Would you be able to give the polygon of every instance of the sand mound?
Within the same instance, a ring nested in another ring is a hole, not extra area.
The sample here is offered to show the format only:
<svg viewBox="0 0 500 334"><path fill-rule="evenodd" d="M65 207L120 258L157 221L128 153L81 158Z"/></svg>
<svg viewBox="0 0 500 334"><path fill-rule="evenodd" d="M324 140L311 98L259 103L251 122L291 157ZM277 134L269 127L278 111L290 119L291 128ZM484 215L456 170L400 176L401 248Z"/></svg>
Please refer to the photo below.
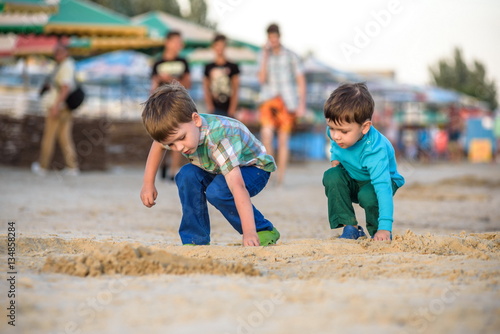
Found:
<svg viewBox="0 0 500 334"><path fill-rule="evenodd" d="M408 229L404 235L396 235L390 244L382 243L375 243L370 240L366 240L361 243L363 247L372 249L370 251L385 252L398 251L422 254L451 255L467 255L474 258L484 259L488 259L489 255L500 252L500 233L467 234L464 232L458 235L444 236L437 236L430 234L422 235L418 235Z"/></svg>
<svg viewBox="0 0 500 334"><path fill-rule="evenodd" d="M490 240L483 238L479 235L473 236L463 233L459 235L449 236L435 236L431 234L423 235L417 235L409 230L403 235L395 237L395 247L403 251L412 251L423 254L452 255L457 255L472 254L476 255L499 251L500 245L500 241L497 234Z"/></svg>
<svg viewBox="0 0 500 334"><path fill-rule="evenodd" d="M87 254L81 255L74 257L48 257L42 269L43 272L52 272L84 277L89 276L111 275L116 274L139 276L153 274L170 274L183 275L196 273L220 275L241 274L252 276L257 276L261 273L251 265L238 263L226 264L210 259L193 259L182 256L172 254L161 250L151 250L142 246L135 248L128 244L117 247L102 247Z"/></svg>

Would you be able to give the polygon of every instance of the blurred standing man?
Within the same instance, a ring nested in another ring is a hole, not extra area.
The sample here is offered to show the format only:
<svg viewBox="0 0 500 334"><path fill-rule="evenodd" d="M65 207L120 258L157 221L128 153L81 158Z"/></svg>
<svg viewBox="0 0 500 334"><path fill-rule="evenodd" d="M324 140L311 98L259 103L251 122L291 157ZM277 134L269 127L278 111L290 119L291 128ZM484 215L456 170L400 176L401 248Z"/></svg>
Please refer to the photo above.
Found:
<svg viewBox="0 0 500 334"><path fill-rule="evenodd" d="M54 51L54 57L57 64L55 69L50 79L50 89L45 97L43 101L47 109L41 146L41 151L39 161L32 164L32 171L37 174L42 176L46 175L48 169L53 157L56 138L61 148L66 164L65 174L75 176L80 174L74 142L72 137L73 121L73 117L71 112L67 107L65 102L68 94L76 88L75 75L75 61L69 56L69 52L66 46L62 44L58 44Z"/></svg>
<svg viewBox="0 0 500 334"><path fill-rule="evenodd" d="M279 27L275 24L271 24L267 30L268 40L262 51L260 62L259 80L261 84L261 99L262 103L260 107L261 139L266 148L267 153L274 156L273 142L274 136L274 130L278 134L277 176L277 184L282 185L289 157L289 139L296 117L304 116L306 108L306 84L302 66L298 56L288 49L281 45Z"/></svg>
<svg viewBox="0 0 500 334"><path fill-rule="evenodd" d="M215 55L215 62L205 65L203 84L204 95L207 108L207 112L219 115L226 116L235 117L238 102L239 76L240 71L238 65L227 60L225 56L226 41L226 37L220 34L215 36L212 45Z"/></svg>
<svg viewBox="0 0 500 334"><path fill-rule="evenodd" d="M166 36L163 55L161 60L157 61L153 66L152 73L151 93L157 88L164 84L169 84L176 80L188 90L191 86L191 82L189 66L187 62L184 58L179 57L179 53L183 50L184 45L180 31L170 31ZM162 163L161 170L161 175L162 179L169 179L173 181L175 176L182 164L182 155L178 152L171 151L170 156L171 158L169 172L167 176L167 168L168 164L165 157Z"/></svg>

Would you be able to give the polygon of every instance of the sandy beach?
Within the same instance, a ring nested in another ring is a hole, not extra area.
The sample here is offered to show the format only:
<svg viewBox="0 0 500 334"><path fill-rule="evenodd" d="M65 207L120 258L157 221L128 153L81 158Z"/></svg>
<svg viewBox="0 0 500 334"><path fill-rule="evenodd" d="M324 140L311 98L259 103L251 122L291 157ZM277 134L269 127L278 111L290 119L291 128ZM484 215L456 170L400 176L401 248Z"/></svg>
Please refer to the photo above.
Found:
<svg viewBox="0 0 500 334"><path fill-rule="evenodd" d="M55 171L43 178L32 174L28 169L0 166L0 208L2 223L0 250L4 259L3 277L7 277L7 244L8 222L15 222L16 241L15 258L15 298L6 299L10 282L3 278L0 286L2 317L0 332L5 333L270 333L277 334L326 333L500 333L500 168L493 164L437 164L425 165L400 162L400 170L408 182L395 196L394 240L390 242L354 241L337 239L342 230L330 230L327 220L326 198L320 180L329 163L325 161L292 164L283 187L269 186L252 201L280 231L283 236L276 246L241 248L241 238L215 209L211 207L212 239L210 246L181 246L177 231L182 211L174 183L157 181L159 196L155 207L147 210L138 198L142 180L142 166L116 166L105 172L84 172L80 177L69 177ZM8 324L9 300L15 300L15 327ZM356 206L359 223L364 226L364 212Z"/></svg>

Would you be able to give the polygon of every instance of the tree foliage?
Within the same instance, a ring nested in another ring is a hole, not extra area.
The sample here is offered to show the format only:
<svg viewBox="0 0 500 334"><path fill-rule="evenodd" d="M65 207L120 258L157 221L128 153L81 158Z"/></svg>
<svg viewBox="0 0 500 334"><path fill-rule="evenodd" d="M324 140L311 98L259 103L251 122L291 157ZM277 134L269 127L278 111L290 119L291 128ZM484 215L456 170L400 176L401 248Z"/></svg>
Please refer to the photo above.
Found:
<svg viewBox="0 0 500 334"><path fill-rule="evenodd" d="M175 16L182 17L179 5L176 0L90 0L93 2L99 4L103 6L111 9L119 13L123 14L127 16L133 16L156 10L166 12Z"/></svg>
<svg viewBox="0 0 500 334"><path fill-rule="evenodd" d="M177 0L90 0L103 6L130 17L145 13L151 11L162 11L178 17L184 18L195 23L211 28L215 28L215 23L211 22L207 19L208 7L205 0L189 0L190 8L189 13L183 16Z"/></svg>
<svg viewBox="0 0 500 334"><path fill-rule="evenodd" d="M429 68L434 84L441 87L455 90L476 98L482 101L487 102L493 111L498 105L496 87L494 81L487 79L485 66L480 62L475 59L472 66L467 65L463 59L461 50L455 47L453 59L442 59L433 67Z"/></svg>
<svg viewBox="0 0 500 334"><path fill-rule="evenodd" d="M190 12L185 18L193 22L203 26L215 29L216 25L215 23L208 20L207 17L208 11L208 7L205 0L190 0Z"/></svg>

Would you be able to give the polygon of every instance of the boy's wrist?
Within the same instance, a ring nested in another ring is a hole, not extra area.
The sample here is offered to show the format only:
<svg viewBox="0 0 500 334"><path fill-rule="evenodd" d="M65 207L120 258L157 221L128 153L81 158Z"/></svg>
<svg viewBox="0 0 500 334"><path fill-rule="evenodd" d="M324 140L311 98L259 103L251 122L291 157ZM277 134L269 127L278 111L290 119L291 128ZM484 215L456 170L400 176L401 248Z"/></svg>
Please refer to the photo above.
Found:
<svg viewBox="0 0 500 334"><path fill-rule="evenodd" d="M153 180L145 180L147 179L143 180L143 187L149 186L153 186L155 185L155 181Z"/></svg>
<svg viewBox="0 0 500 334"><path fill-rule="evenodd" d="M254 229L250 231L243 231L243 236L250 236L257 235L257 233L256 229Z"/></svg>
<svg viewBox="0 0 500 334"><path fill-rule="evenodd" d="M382 220L380 221L379 222L379 230L385 230L391 232L392 230L392 223L394 222L387 220Z"/></svg>
<svg viewBox="0 0 500 334"><path fill-rule="evenodd" d="M242 230L244 235L249 234L257 233L256 229L255 224L251 224L254 226L247 226L243 224L242 225Z"/></svg>

